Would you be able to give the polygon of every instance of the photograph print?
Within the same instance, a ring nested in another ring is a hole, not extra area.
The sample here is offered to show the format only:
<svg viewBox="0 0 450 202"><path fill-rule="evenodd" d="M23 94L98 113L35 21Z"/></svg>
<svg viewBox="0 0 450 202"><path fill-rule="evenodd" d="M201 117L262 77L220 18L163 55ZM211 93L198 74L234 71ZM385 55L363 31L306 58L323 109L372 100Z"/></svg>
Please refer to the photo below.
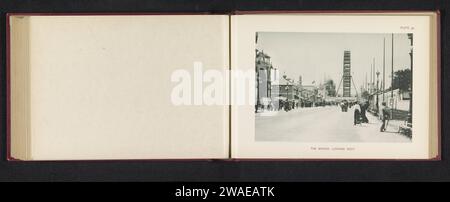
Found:
<svg viewBox="0 0 450 202"><path fill-rule="evenodd" d="M256 101L255 106L255 141L301 142L369 142L392 143L407 143L412 142L412 80L413 58L413 35L408 33L314 33L292 32L257 32L255 38Z"/></svg>

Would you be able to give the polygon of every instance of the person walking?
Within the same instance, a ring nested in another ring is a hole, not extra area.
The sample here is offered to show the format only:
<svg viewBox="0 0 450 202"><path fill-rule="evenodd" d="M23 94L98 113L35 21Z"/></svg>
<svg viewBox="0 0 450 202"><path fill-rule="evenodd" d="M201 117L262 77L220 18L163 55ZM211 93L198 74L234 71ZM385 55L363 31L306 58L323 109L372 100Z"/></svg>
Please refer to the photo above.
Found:
<svg viewBox="0 0 450 202"><path fill-rule="evenodd" d="M386 106L386 102L382 102L382 107L381 111L382 115L382 124L380 130L380 132L384 132L386 129L387 123L389 119L390 116L388 107Z"/></svg>
<svg viewBox="0 0 450 202"><path fill-rule="evenodd" d="M357 104L354 109L354 125L362 123L361 122L361 109L359 105Z"/></svg>

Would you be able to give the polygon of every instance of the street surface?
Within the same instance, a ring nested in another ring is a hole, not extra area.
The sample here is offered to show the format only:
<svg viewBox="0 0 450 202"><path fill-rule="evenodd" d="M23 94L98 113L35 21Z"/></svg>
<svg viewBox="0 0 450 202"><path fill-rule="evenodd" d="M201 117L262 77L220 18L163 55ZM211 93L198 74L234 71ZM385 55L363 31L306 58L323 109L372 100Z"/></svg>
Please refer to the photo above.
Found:
<svg viewBox="0 0 450 202"><path fill-rule="evenodd" d="M283 111L275 112L264 112L256 114L256 141L285 141L289 142L293 141L304 142L392 142L411 142L411 139L402 134L398 133L398 129L399 121L391 121L385 132L380 132L381 121L367 111L366 115L369 119L369 123L364 123L356 125L353 124L354 108L349 108L348 112L342 112L339 106L326 106L324 107L298 108L287 112Z"/></svg>

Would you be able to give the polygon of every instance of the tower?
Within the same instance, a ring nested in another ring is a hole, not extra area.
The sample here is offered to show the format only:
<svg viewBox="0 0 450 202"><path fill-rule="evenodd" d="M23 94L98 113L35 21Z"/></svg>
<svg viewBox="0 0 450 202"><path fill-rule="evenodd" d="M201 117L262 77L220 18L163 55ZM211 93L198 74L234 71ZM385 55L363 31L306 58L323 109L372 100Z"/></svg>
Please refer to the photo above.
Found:
<svg viewBox="0 0 450 202"><path fill-rule="evenodd" d="M343 75L340 81L338 86L337 91L339 91L342 82L343 84L343 97L351 97L351 90L352 82L356 93L356 97L358 97L358 91L351 75L351 54L349 50L345 50L344 52L343 65Z"/></svg>
<svg viewBox="0 0 450 202"><path fill-rule="evenodd" d="M351 80L352 82L351 73L351 55L350 51L346 50L345 52L344 50L343 68L343 97L350 97L351 95Z"/></svg>

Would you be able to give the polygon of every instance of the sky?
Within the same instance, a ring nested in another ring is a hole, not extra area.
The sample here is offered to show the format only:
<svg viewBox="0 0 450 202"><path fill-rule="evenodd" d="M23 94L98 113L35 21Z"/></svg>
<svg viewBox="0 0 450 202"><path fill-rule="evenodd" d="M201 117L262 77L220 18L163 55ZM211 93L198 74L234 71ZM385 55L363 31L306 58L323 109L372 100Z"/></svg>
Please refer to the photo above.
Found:
<svg viewBox="0 0 450 202"><path fill-rule="evenodd" d="M391 84L391 61L392 33L385 34L349 33L307 33L285 32L259 32L256 48L263 51L271 57L272 64L275 68L279 69L279 73L293 79L297 82L300 75L302 76L303 85L310 85L314 80L316 84L323 83L324 79L333 79L337 87L342 76L343 66L343 58L344 50L351 50L351 70L353 79L358 90L364 85L367 77L367 81L370 82L371 72L371 65L375 59L375 72L380 71L380 88L382 83L383 71L383 41L385 38L385 87L389 88ZM410 58L409 53L412 47L406 34L394 34L394 72L403 69L410 68ZM342 83L339 91L342 94ZM376 75L375 77L375 86L376 84Z"/></svg>

